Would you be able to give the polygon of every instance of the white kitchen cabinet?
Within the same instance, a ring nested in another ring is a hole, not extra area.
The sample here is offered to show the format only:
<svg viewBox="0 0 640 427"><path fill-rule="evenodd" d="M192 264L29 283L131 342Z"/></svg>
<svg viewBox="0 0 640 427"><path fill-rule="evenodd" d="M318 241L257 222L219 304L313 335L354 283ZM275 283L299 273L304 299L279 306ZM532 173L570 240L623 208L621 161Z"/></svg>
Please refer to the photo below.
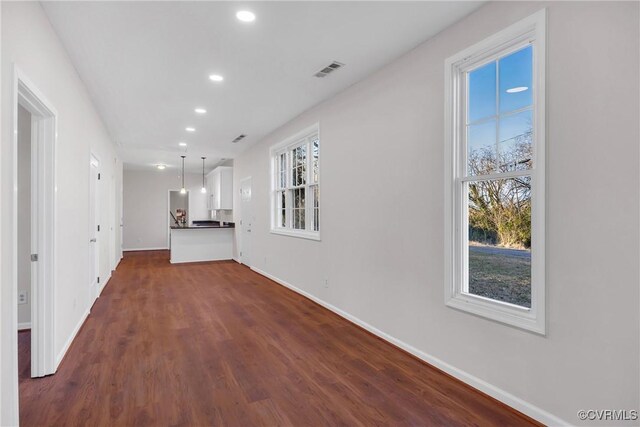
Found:
<svg viewBox="0 0 640 427"><path fill-rule="evenodd" d="M231 167L220 166L216 168L206 176L208 195L208 199L207 208L210 210L233 210L233 168Z"/></svg>

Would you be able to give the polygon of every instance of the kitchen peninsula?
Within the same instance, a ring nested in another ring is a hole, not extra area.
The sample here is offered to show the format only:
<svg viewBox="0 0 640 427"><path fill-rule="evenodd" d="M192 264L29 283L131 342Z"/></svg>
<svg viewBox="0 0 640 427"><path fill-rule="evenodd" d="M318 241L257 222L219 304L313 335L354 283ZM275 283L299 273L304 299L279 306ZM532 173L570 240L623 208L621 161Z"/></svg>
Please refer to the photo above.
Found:
<svg viewBox="0 0 640 427"><path fill-rule="evenodd" d="M180 226L176 225L170 227L170 263L177 263L200 262L205 261L230 260L233 257L234 223L221 222L215 221L194 221L191 225Z"/></svg>

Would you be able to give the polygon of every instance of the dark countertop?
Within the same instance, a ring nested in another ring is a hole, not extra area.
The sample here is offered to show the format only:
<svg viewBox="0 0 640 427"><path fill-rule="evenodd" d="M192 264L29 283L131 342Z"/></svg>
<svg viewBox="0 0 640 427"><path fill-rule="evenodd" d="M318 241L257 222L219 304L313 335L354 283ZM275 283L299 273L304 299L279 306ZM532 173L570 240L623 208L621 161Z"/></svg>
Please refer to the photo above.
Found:
<svg viewBox="0 0 640 427"><path fill-rule="evenodd" d="M232 222L225 222L223 226L220 225L219 221L213 221L204 220L200 221L193 221L191 225L179 226L173 225L169 227L172 229L200 229L221 228L225 229L230 228L235 228L235 224Z"/></svg>

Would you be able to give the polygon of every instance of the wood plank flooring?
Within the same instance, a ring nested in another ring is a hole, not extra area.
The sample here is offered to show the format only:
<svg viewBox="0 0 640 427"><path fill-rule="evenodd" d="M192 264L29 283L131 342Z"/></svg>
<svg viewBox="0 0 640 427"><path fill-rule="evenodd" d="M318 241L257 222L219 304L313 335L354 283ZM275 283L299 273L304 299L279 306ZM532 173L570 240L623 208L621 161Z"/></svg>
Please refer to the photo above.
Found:
<svg viewBox="0 0 640 427"><path fill-rule="evenodd" d="M532 420L375 337L329 311L234 262L170 265L167 251L128 252L96 304L55 375L35 380L28 377L28 333L20 333L20 418L23 426L165 426L191 425L260 426L489 425L511 426L536 425Z"/></svg>

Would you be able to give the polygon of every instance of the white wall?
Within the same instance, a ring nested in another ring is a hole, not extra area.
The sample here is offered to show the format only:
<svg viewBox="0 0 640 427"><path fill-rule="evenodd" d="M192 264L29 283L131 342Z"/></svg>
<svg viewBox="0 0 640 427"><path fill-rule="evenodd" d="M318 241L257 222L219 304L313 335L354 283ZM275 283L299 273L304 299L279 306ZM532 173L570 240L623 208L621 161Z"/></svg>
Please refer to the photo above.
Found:
<svg viewBox="0 0 640 427"><path fill-rule="evenodd" d="M18 112L18 217L18 243L17 247L18 265L18 292L27 292L27 304L18 305L18 326L30 324L31 318L31 263L30 259L31 249L31 114L19 105Z"/></svg>
<svg viewBox="0 0 640 427"><path fill-rule="evenodd" d="M365 80L289 122L235 160L236 195L241 178L253 176L253 266L363 321L420 355L447 363L438 365L549 424L562 420L578 425L577 410L594 408L637 409L640 400L639 299L639 189L639 3L553 2L548 5L547 136L547 333L544 337L451 309L444 305L444 169L444 59L546 6L544 2L492 2ZM315 122L320 122L321 148L321 242L269 234L269 147ZM236 197L234 210L239 218L241 204Z"/></svg>
<svg viewBox="0 0 640 427"><path fill-rule="evenodd" d="M17 405L14 401L16 377L12 375L8 376L6 371L12 372L12 367L5 368L9 365L5 355L8 347L13 353L13 343L8 343L0 338L0 384L9 384L4 387L0 386L0 424L5 423L9 420L15 420L16 416ZM13 326L11 321L7 328L3 307L6 305L6 295L7 293L2 285L5 276L4 265L4 259L6 255L4 245L0 244L0 334L3 334ZM0 200L2 200L2 196L5 186L4 172L2 164L2 160L0 160ZM0 119L0 135L4 135L5 126ZM2 33L2 8L0 4L0 36ZM5 218L3 215L3 210L0 206L0 225ZM2 66L0 66L0 82L4 80ZM4 98L2 84L0 84L0 99ZM2 44L0 41L0 59L2 58L3 52ZM7 396L5 388L11 388L9 396ZM0 103L0 117L2 110L2 103ZM2 144L0 141L0 147L4 147ZM2 232L0 227L0 238Z"/></svg>
<svg viewBox="0 0 640 427"><path fill-rule="evenodd" d="M168 202L169 190L181 190L182 183L179 172L166 169L150 171L125 170L123 175L124 179L123 197L124 215L123 249L128 250L153 249L167 249L168 215L169 207ZM210 215L206 208L208 194L201 194L202 180L202 174L185 173L185 187L189 192L189 207L187 212L189 221L209 219Z"/></svg>
<svg viewBox="0 0 640 427"><path fill-rule="evenodd" d="M16 292L12 284L12 258L11 236L13 201L12 178L14 169L12 162L13 101L14 63L31 80L58 112L58 127L56 181L56 201L55 332L55 352L61 357L91 306L89 268L89 158L92 151L101 161L101 173L107 177L114 176L118 182L121 168L113 143L64 49L50 25L39 3L33 2L2 2L1 127L1 218L2 310L0 320L2 329L1 410L0 425L14 425L17 420L17 367L15 363ZM98 236L101 256L100 273L102 284L110 277L109 252L118 248L109 248L108 227L103 227ZM109 224L115 207L108 196L110 180L102 180L100 224Z"/></svg>

